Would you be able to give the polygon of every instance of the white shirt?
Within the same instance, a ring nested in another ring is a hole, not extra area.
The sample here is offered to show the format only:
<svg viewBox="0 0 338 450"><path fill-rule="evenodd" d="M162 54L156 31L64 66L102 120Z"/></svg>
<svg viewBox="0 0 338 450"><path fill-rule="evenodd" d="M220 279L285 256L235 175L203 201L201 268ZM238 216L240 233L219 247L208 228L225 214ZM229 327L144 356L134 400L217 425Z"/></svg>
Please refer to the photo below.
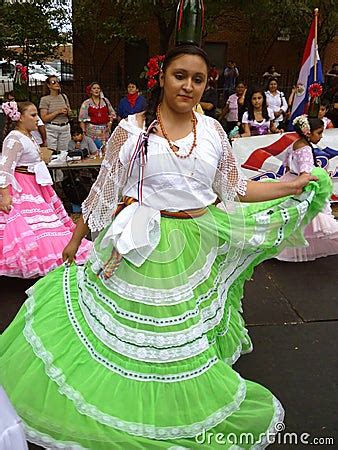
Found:
<svg viewBox="0 0 338 450"><path fill-rule="evenodd" d="M269 120L264 119L260 122L259 123L256 119L252 120L249 120L247 111L243 114L242 121L242 123L246 123L250 126L251 135L260 135L269 133L270 127L270 122L274 120L274 115L273 111L269 108L267 108L268 112Z"/></svg>
<svg viewBox="0 0 338 450"><path fill-rule="evenodd" d="M223 144L215 125L215 120L207 116L198 115L196 128L197 138L197 144L190 156L185 159L178 158L171 149L166 139L154 134L149 136L147 161L144 167L142 198L142 204L134 203L124 208L117 216L107 231L101 242L102 250L112 244L123 257L137 266L141 266L157 246L161 235L161 210L174 211L194 209L208 206L216 201L217 195L213 189L213 185L218 165L224 153ZM128 121L122 120L118 125L128 132L129 137L120 150L119 158L123 165L128 165L134 152L139 137L142 131L137 125L137 116L129 116ZM136 199L139 198L139 165L135 163L125 185L122 190L122 194ZM179 148L178 152L183 155L188 154L194 139L192 131L185 137L172 143Z"/></svg>
<svg viewBox="0 0 338 450"><path fill-rule="evenodd" d="M40 154L40 148L33 138L33 140L19 131L13 129L6 137L3 143L3 147L2 154L0 158L0 187L7 187L10 183L15 190L22 191L14 175L15 167L20 166L27 167L28 171L35 174L35 177L38 184L45 185L52 185L53 183L48 170L45 164L41 159Z"/></svg>
<svg viewBox="0 0 338 450"><path fill-rule="evenodd" d="M217 197L212 188L218 163L222 153L222 148L218 134L210 122L215 120L206 116L198 115L197 120L197 144L189 158L184 159L178 158L170 148L166 139L154 134L150 134L149 141L148 158L145 169L143 188L143 203L158 210L176 211L204 207L214 203ZM137 125L137 120L135 116L129 116L128 121L122 120L119 125L128 131L130 137L122 147L119 156L122 164L128 164L132 152L135 148L138 138L142 130ZM138 165L133 170L123 190L123 195L138 198ZM192 132L185 137L174 142L179 148L179 153L184 154L188 153L193 142L193 134Z"/></svg>
<svg viewBox="0 0 338 450"><path fill-rule="evenodd" d="M281 110L284 112L286 112L288 108L284 93L277 90L274 95L269 91L264 92L266 95L267 105L273 112L277 112ZM283 121L283 115L282 115L277 118L274 119L275 122L279 122Z"/></svg>

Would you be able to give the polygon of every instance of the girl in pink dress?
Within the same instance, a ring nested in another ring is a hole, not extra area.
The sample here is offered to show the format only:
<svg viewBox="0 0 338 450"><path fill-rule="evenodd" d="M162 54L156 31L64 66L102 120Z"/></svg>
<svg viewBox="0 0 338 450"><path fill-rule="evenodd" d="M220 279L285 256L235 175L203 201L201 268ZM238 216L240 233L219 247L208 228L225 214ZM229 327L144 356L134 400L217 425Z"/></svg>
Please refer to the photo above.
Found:
<svg viewBox="0 0 338 450"><path fill-rule="evenodd" d="M304 235L308 245L300 248L293 248L289 247L285 249L278 255L277 259L284 261L297 262L311 261L317 258L331 255L338 254L338 221L335 220L329 202L327 202L324 208L305 229ZM305 114L296 118L293 123L296 131L300 137L297 141L290 145L285 155L284 164L286 168L286 172L280 179L286 181L290 180L305 172L309 174L316 165L316 161L312 144L316 144L320 141L324 129L324 125L322 119L312 118L308 118Z"/></svg>
<svg viewBox="0 0 338 450"><path fill-rule="evenodd" d="M11 119L16 126L5 138L0 159L0 275L16 277L29 278L45 275L49 271L62 264L62 250L71 238L75 225L67 214L60 200L51 186L53 182L45 163L41 160L40 148L30 133L37 129L37 110L33 103L27 102L19 104L12 102L3 106L3 110ZM84 240L76 262L82 263L86 261L91 245L90 241Z"/></svg>

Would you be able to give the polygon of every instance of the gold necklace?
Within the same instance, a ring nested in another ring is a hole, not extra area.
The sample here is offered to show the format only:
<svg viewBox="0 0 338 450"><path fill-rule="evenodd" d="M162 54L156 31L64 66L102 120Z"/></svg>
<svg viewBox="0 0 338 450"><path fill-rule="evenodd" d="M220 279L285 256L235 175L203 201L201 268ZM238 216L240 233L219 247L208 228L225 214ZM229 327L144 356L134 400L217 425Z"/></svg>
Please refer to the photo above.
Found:
<svg viewBox="0 0 338 450"><path fill-rule="evenodd" d="M157 108L157 112L156 114L158 123L159 123L163 137L167 140L168 143L170 148L173 152L178 158L185 159L191 156L193 150L196 146L197 142L197 135L196 128L197 120L192 110L192 115L193 133L194 137L192 145L189 151L186 155L181 155L178 153L179 149L171 142L164 127L161 117L160 104L159 104Z"/></svg>

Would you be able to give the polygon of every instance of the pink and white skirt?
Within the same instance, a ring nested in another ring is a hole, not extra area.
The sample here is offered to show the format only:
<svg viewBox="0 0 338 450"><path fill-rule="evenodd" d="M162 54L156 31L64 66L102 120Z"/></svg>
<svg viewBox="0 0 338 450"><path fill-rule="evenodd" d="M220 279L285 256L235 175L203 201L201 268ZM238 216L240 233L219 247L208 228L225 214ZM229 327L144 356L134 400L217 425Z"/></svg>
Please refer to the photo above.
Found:
<svg viewBox="0 0 338 450"><path fill-rule="evenodd" d="M286 247L277 257L278 260L290 262L302 262L311 261L316 259L322 257L338 254L338 222L334 217L329 202L328 202L323 211L316 216L306 227L304 231L305 238L308 243L308 246L300 247ZM281 177L281 181L290 181L296 177L292 174L288 173Z"/></svg>
<svg viewBox="0 0 338 450"><path fill-rule="evenodd" d="M33 175L15 172L15 177L22 189L20 193L9 187L12 198L12 209L8 215L0 211L0 275L13 277L30 278L42 276L62 264L62 251L71 238L75 225L65 210L62 203L51 186L42 186L37 183ZM84 239L77 253L76 262L82 265L88 258L92 243Z"/></svg>

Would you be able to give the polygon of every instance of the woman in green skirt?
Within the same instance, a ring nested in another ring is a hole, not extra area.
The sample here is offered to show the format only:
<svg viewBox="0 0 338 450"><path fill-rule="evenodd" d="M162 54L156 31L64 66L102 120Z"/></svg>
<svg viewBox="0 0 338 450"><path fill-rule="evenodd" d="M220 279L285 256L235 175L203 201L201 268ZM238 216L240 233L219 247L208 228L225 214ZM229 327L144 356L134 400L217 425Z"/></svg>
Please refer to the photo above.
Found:
<svg viewBox="0 0 338 450"><path fill-rule="evenodd" d="M320 168L312 175L304 174L289 182L253 182L245 180L240 173L223 129L215 119L193 113L193 107L199 102L207 82L208 62L206 54L197 47L190 45L173 48L151 73L153 88L147 111L121 121L110 139L99 176L83 206L83 215L63 255L65 264L37 282L28 292L28 299L0 340L0 381L24 423L28 439L44 447L55 448L102 450L232 448L265 448L270 442L284 416L282 405L267 389L240 376L231 367L240 355L251 350L251 342L240 313L243 286L257 264L276 255L283 247L303 243L302 229L322 208L330 194L331 186L328 176ZM72 263L82 239L90 231L100 231L87 265L80 267Z"/></svg>

